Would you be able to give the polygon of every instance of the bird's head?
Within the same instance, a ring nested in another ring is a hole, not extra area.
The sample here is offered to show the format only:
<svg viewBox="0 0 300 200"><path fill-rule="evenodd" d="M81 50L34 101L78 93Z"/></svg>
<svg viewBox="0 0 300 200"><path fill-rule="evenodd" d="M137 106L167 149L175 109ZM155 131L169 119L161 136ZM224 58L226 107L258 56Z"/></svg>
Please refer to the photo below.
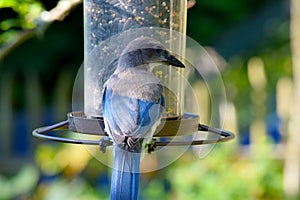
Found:
<svg viewBox="0 0 300 200"><path fill-rule="evenodd" d="M165 63L176 67L183 68L185 67L182 62L178 60L175 56L171 55L169 51L166 50L162 44L158 41L152 38L146 37L140 37L130 42L123 51L119 59L118 64L118 68L129 68L141 66L157 62Z"/></svg>

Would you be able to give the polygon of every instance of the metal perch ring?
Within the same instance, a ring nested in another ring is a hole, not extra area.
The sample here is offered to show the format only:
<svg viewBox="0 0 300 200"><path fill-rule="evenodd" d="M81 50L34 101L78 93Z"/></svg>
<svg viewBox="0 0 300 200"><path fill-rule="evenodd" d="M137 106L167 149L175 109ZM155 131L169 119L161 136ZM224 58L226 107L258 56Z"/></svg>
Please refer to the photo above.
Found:
<svg viewBox="0 0 300 200"><path fill-rule="evenodd" d="M68 130L76 132L80 134L97 135L102 136L106 136L103 130L104 130L103 118L99 117L100 118L88 119L82 116L82 112L73 112L68 114L68 120L57 123L53 125L48 126L35 129L32 133L37 138L67 143L76 144L95 145L99 145L99 140L88 140L74 139L46 134L47 133L53 131L57 131ZM220 136L220 138L212 139L201 140L185 141L174 141L164 137L171 136L170 132L166 132L166 128L170 128L171 125L174 130L174 126L179 123L183 123L184 130L187 130L186 126L194 126L195 122L199 119L197 115L189 114L185 113L180 120L170 120L166 119L163 130L155 134L150 144L148 144L148 152L154 151L156 147L161 146L176 146L195 145L214 144L212 143L226 142L234 138L236 136L232 133L221 129L214 128L201 124L197 124L197 130L202 131L209 132ZM164 138L164 141L157 141L156 137ZM177 130L179 130L179 135L184 135L177 125ZM83 130L87 130L84 133Z"/></svg>

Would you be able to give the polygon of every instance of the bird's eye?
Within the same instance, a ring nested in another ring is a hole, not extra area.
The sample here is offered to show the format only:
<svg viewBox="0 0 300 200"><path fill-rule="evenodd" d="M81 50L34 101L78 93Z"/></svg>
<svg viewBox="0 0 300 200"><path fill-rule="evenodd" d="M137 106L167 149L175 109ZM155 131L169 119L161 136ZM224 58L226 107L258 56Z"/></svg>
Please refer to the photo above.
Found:
<svg viewBox="0 0 300 200"><path fill-rule="evenodd" d="M160 54L163 50L160 48L156 48L155 51L156 54Z"/></svg>

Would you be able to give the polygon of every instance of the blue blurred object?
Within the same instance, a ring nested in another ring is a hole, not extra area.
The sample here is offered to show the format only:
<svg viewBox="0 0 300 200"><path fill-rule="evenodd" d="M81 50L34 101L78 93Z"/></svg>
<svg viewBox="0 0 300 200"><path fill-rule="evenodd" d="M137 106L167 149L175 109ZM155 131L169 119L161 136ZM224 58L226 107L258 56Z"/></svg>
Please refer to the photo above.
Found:
<svg viewBox="0 0 300 200"><path fill-rule="evenodd" d="M277 114L273 112L269 115L268 115L266 120L267 128L267 132L270 137L273 141L275 143L280 143L282 139L282 134L281 136L280 129L281 121Z"/></svg>
<svg viewBox="0 0 300 200"><path fill-rule="evenodd" d="M25 112L18 111L14 117L14 121L13 138L12 144L13 148L12 151L14 156L19 157L23 157L27 155L28 155L31 145L32 137L30 133L29 126L30 122L29 124L28 114L27 116Z"/></svg>

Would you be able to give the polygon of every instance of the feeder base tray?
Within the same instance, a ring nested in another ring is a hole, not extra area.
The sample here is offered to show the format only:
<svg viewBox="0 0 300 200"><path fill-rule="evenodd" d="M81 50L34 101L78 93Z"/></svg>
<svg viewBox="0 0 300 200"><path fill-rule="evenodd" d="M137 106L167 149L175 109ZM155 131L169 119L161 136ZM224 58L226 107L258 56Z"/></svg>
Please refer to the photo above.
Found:
<svg viewBox="0 0 300 200"><path fill-rule="evenodd" d="M154 151L156 147L161 146L173 146L196 145L210 144L229 141L235 137L233 133L220 129L210 127L199 123L199 116L194 114L189 113L185 113L179 118L165 118L161 120L161 123L157 129L150 144L148 144L148 152ZM32 134L36 137L43 139L59 142L78 144L95 145L99 145L100 140L86 140L74 139L61 136L53 135L49 134L49 132L67 130L79 133L80 134L96 135L103 136L107 136L104 130L104 123L102 117L92 118L86 118L82 111L74 112L68 113L68 119L50 126L38 128L34 130ZM203 131L211 133L217 136L215 139L198 140L188 141L177 141L173 139L177 136L191 135L199 131ZM108 145L113 145L112 141Z"/></svg>

